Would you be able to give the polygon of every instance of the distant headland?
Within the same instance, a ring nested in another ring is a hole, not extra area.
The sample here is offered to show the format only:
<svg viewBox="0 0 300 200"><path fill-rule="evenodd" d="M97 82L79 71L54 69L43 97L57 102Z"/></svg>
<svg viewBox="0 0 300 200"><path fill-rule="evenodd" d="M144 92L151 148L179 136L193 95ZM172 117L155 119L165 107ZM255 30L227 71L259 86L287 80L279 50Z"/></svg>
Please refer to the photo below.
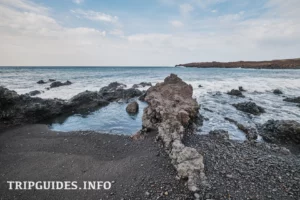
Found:
<svg viewBox="0 0 300 200"><path fill-rule="evenodd" d="M185 67L206 68L244 68L265 69L300 69L300 58L296 58L298 59L285 59L281 60L263 61L247 61L227 62L196 62L176 65L175 67L179 67L181 66Z"/></svg>

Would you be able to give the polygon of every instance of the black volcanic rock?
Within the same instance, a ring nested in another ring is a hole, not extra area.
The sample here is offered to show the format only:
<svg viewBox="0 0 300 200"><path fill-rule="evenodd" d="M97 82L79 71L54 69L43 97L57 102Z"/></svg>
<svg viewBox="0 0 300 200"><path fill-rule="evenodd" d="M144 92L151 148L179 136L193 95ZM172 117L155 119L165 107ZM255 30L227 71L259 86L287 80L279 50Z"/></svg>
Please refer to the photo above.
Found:
<svg viewBox="0 0 300 200"><path fill-rule="evenodd" d="M46 84L46 82L42 80L40 80L36 83L39 84Z"/></svg>
<svg viewBox="0 0 300 200"><path fill-rule="evenodd" d="M276 89L272 92L277 95L283 94L283 92L281 90L277 89Z"/></svg>
<svg viewBox="0 0 300 200"><path fill-rule="evenodd" d="M300 103L300 97L297 97L293 98L285 98L283 101L294 103Z"/></svg>
<svg viewBox="0 0 300 200"><path fill-rule="evenodd" d="M265 110L261 107L257 105L253 102L244 102L242 103L235 104L231 105L233 106L238 110L248 113L255 115L259 115L265 112Z"/></svg>
<svg viewBox="0 0 300 200"><path fill-rule="evenodd" d="M264 140L268 142L283 144L288 143L300 144L300 123L297 122L292 120L270 120L263 124L260 129L260 133Z"/></svg>
<svg viewBox="0 0 300 200"><path fill-rule="evenodd" d="M35 90L28 93L30 96L35 96L39 94L41 94L41 92L37 90Z"/></svg>
<svg viewBox="0 0 300 200"><path fill-rule="evenodd" d="M69 81L67 81L63 83L59 81L54 81L56 82L52 82L50 85L50 88L54 88L63 86L70 85L73 83Z"/></svg>
<svg viewBox="0 0 300 200"><path fill-rule="evenodd" d="M240 90L238 90L232 89L231 91L227 93L228 95L240 97L244 98L245 97Z"/></svg>

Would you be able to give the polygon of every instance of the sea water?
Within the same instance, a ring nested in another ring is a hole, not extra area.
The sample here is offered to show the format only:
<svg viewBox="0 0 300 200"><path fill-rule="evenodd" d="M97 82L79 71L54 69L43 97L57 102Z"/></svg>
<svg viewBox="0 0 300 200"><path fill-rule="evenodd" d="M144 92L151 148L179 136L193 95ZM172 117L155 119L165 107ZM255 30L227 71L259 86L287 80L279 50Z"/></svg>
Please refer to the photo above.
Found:
<svg viewBox="0 0 300 200"><path fill-rule="evenodd" d="M223 118L228 117L248 126L254 126L265 122L270 119L276 119L295 120L300 122L300 108L293 103L283 102L284 97L293 97L300 96L300 70L277 70L255 69L223 69L217 68L203 69L199 68L151 67L0 67L0 85L16 91L20 94L24 94L34 90L44 91L37 97L46 98L55 98L68 99L77 94L86 90L96 91L112 82L116 81L127 85L128 89L134 84L142 82L150 82L154 85L159 82L172 73L176 74L186 82L194 87L194 95L201 107L200 113L206 118L202 127L198 129L198 134L207 134L210 130L219 129L224 129L229 131L231 138L241 140L245 139L244 134L238 130L236 126L228 122ZM131 116L126 113L126 103L113 103L106 107L86 115L75 115L62 119L57 119L49 124L50 128L57 131L93 130L115 134L132 134L140 129L142 122L141 117L145 103L139 102L140 110L136 116ZM235 109L231 104L245 101L252 101L266 109L266 113L259 116L248 115ZM45 90L51 83L40 85L35 82L42 80L46 81L49 79L55 79L63 82L68 80L72 82L72 85ZM247 98L240 98L227 95L226 93L232 89L237 89L240 85L247 91L243 93ZM285 94L281 95L273 94L273 89L280 89ZM149 89L146 87L139 89L144 90Z"/></svg>

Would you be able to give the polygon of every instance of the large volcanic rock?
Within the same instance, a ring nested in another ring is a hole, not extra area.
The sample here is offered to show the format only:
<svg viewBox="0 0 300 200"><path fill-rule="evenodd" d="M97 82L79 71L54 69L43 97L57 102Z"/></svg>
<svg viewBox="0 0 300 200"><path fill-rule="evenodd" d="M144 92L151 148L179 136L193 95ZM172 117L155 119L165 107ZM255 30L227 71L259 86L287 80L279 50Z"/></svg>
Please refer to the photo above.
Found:
<svg viewBox="0 0 300 200"><path fill-rule="evenodd" d="M253 102L244 102L240 103L231 105L233 106L238 110L248 113L255 115L259 115L265 112L264 108L261 107L257 105Z"/></svg>
<svg viewBox="0 0 300 200"><path fill-rule="evenodd" d="M44 120L50 119L62 114L66 115L75 113L88 112L107 105L111 102L121 99L125 99L127 100L142 95L141 91L134 89L127 89L120 88L113 83L101 89L100 92L96 92L86 91L78 94L72 98L68 101L63 100L59 99L45 99L34 97L36 98L31 97L28 95L20 95L15 92L0 86L0 123L4 123L8 125L11 125L27 123L33 123L40 122Z"/></svg>
<svg viewBox="0 0 300 200"><path fill-rule="evenodd" d="M188 187L191 191L195 191L199 190L201 186L207 186L206 178L204 171L203 156L197 152L194 148L187 147L182 143L182 139L191 129L198 118L199 106L196 100L192 98L193 90L192 86L187 84L175 75L173 73L165 79L163 83L159 83L149 89L146 94L145 101L150 105L144 109L143 120L143 127L147 129L158 129L158 137L163 141L165 149L168 152L173 164L177 171L180 178L187 179L187 183Z"/></svg>
<svg viewBox="0 0 300 200"><path fill-rule="evenodd" d="M128 89L123 89L127 86L125 85L120 83L114 82L112 83L111 83L107 86L102 88L99 92L103 99L107 101L116 101L121 99L128 100L132 98L140 96L143 94L140 90L132 88Z"/></svg>
<svg viewBox="0 0 300 200"><path fill-rule="evenodd" d="M290 120L270 120L263 124L260 129L260 133L264 140L268 141L266 142L279 143L277 144L284 143L282 144L289 143L300 144L300 123Z"/></svg>

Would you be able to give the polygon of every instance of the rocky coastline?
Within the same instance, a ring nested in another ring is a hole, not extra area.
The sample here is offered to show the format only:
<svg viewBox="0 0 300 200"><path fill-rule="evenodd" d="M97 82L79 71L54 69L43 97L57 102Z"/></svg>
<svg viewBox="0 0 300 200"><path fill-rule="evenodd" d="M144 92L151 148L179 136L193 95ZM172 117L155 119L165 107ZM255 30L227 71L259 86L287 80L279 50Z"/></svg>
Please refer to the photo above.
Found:
<svg viewBox="0 0 300 200"><path fill-rule="evenodd" d="M64 195L69 198L108 199L248 199L300 199L300 123L289 120L270 120L253 128L229 118L225 119L233 124L244 133L247 139L243 141L230 140L228 130L212 130L206 135L195 134L196 127L201 127L203 119L199 110L201 106L193 97L193 88L176 75L171 73L164 81L153 86L149 83L140 83L127 90L126 85L116 82L111 83L97 91L86 91L78 94L69 100L53 99L44 99L30 96L30 94L21 95L4 87L0 87L0 172L0 195L8 199L39 199L49 197L56 199ZM135 114L139 109L138 105L134 100L138 98L149 105L143 111L143 125L139 132L130 137L97 133L92 131L80 131L65 133L51 131L43 124L45 120L52 119L62 115L71 115L84 112L91 112L106 106L112 102L122 102L128 104L126 111L130 114ZM104 178L115 182L114 188L108 193L94 192L77 192L71 193L67 191L55 192L16 191L12 192L7 190L6 180L20 178L28 181L32 177L54 179L72 179L89 180L93 177ZM232 105L237 111L246 113L249 117L264 114L264 108L252 102L244 102ZM226 94L241 99L245 98L244 90L241 86L238 90L232 90ZM297 104L299 97L282 99L286 101ZM146 92L138 90L140 86L151 86ZM263 141L258 140L259 135Z"/></svg>
<svg viewBox="0 0 300 200"><path fill-rule="evenodd" d="M242 68L263 69L300 69L300 59L284 59L286 60L282 60L262 61L248 61L228 62L197 62L182 64L177 65L174 67L184 67L205 68Z"/></svg>

